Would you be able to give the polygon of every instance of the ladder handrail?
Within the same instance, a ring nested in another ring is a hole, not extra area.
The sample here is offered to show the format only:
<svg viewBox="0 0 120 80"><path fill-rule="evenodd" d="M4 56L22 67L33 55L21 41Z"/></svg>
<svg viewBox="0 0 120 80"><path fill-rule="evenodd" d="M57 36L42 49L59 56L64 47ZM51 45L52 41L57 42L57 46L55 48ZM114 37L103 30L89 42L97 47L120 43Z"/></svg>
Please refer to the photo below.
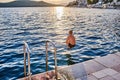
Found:
<svg viewBox="0 0 120 80"><path fill-rule="evenodd" d="M31 80L31 74L30 61L30 56L31 50L30 52L29 45L27 44L28 43L24 41L24 47L23 45L24 55L24 74L26 78L26 55L27 53L28 61L28 80ZM55 70L55 76L56 80L58 79L57 65L57 63L56 50L57 50L55 44L51 41L46 41L46 73L48 70L48 42L52 44L54 48L54 56Z"/></svg>
<svg viewBox="0 0 120 80"><path fill-rule="evenodd" d="M54 57L55 69L55 76L56 80L58 80L58 75L57 66L57 62L56 51L57 49L55 45L52 41L46 41L46 73L48 70L48 42L49 42L53 45L54 49Z"/></svg>
<svg viewBox="0 0 120 80"><path fill-rule="evenodd" d="M55 48L57 47L55 45L52 41L48 40L45 42L50 42L53 46Z"/></svg>
<svg viewBox="0 0 120 80"><path fill-rule="evenodd" d="M28 79L31 80L31 74L30 61L30 52L31 52L27 43L27 42L24 41L24 47L23 45L24 55L24 74L26 78L26 55L27 53L28 61L28 73L27 76L28 74Z"/></svg>

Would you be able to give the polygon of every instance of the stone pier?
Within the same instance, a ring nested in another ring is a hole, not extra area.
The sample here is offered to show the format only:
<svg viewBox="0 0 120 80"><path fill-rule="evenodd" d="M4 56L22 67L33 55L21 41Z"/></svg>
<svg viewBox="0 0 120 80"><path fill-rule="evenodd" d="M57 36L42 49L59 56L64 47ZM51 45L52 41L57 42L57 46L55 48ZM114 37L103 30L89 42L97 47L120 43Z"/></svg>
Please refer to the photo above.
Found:
<svg viewBox="0 0 120 80"><path fill-rule="evenodd" d="M106 56L101 57L87 61L73 65L64 67L59 67L58 72L59 70L59 74L62 74L60 75L64 77L64 78L60 80L120 80L120 52L118 52L114 54L109 54ZM32 80L43 80L45 79L40 79L40 77L44 74L42 73L40 74L34 75L32 78ZM21 78L23 79L19 79L21 80L25 80L25 78ZM55 80L53 79L47 79L50 80ZM53 72L52 72L53 74L55 73Z"/></svg>
<svg viewBox="0 0 120 80"><path fill-rule="evenodd" d="M101 57L91 60L81 63L80 63L66 67L65 69L64 67L62 71L65 72L67 72L70 77L72 76L73 80L120 80L120 52L113 54L108 54L107 56Z"/></svg>

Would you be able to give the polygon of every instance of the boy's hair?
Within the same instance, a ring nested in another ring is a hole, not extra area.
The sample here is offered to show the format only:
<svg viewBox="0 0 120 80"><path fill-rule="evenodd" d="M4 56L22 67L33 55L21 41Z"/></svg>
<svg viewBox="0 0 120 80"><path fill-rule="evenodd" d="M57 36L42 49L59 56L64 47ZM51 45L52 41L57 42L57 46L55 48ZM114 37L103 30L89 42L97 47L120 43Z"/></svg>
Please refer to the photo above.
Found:
<svg viewBox="0 0 120 80"><path fill-rule="evenodd" d="M70 29L69 34L72 34L73 32L73 30L71 30Z"/></svg>

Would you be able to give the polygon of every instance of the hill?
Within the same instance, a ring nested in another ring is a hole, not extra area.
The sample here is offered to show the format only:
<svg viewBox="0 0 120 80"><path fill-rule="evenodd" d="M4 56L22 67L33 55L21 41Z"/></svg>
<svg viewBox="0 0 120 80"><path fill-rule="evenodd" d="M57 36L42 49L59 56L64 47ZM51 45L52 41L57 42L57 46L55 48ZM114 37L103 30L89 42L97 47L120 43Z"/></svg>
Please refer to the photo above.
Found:
<svg viewBox="0 0 120 80"><path fill-rule="evenodd" d="M14 2L4 3L0 3L0 7L46 7L57 6L61 6L59 5L53 4L42 1L12 1Z"/></svg>

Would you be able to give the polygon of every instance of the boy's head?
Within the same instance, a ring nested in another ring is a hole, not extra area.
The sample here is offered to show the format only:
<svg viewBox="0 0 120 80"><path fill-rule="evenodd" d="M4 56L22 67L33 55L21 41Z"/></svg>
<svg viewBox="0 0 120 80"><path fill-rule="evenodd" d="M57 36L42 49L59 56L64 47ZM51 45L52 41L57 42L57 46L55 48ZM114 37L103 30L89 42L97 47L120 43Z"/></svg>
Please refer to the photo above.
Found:
<svg viewBox="0 0 120 80"><path fill-rule="evenodd" d="M69 34L73 34L73 30L71 30L70 29Z"/></svg>

